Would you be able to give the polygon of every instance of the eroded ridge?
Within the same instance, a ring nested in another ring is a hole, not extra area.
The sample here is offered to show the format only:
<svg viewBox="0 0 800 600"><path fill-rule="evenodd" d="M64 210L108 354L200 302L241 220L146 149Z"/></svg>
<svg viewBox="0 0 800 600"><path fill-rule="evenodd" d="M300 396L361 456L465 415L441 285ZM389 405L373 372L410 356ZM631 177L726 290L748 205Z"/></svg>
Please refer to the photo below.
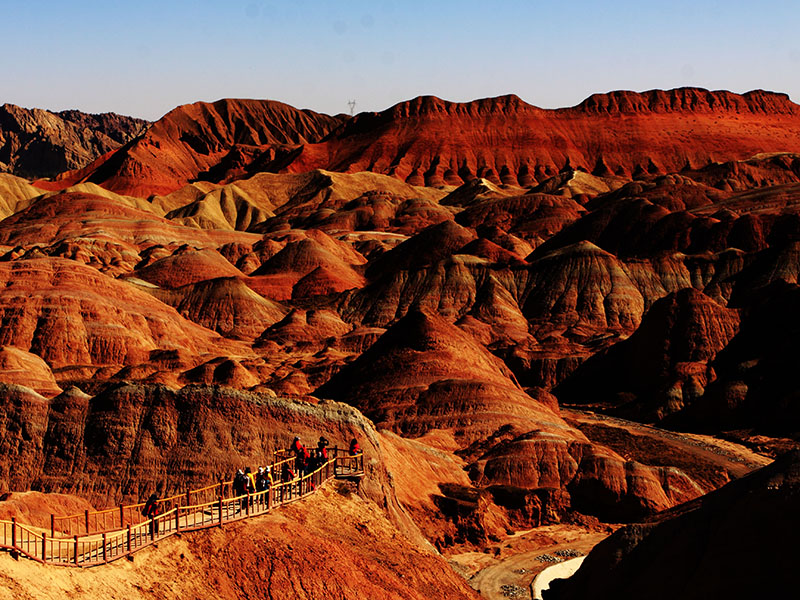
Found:
<svg viewBox="0 0 800 600"><path fill-rule="evenodd" d="M364 474L363 453L353 454L342 448L328 448L329 458L315 470L287 481L277 481L264 491L235 496L232 480L158 500L160 514L150 519L142 516L143 503L65 516L51 515L50 532L11 521L0 521L0 548L46 564L65 566L89 567L112 562L177 533L203 529L264 514L278 507L301 499L313 493L326 482L334 478L359 480ZM275 451L270 467L273 473L280 474L287 468L294 472L295 456L287 456L286 451Z"/></svg>

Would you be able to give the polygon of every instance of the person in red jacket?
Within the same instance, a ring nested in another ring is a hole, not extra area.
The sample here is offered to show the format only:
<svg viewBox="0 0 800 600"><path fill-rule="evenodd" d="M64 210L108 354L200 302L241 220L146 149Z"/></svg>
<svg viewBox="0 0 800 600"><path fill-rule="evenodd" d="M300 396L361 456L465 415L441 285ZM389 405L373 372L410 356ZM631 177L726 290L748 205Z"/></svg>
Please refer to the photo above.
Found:
<svg viewBox="0 0 800 600"><path fill-rule="evenodd" d="M151 531L151 537L155 538L158 534L158 523L157 518L160 513L160 507L157 494L153 492L146 502L142 510L142 515L151 521L150 527Z"/></svg>
<svg viewBox="0 0 800 600"><path fill-rule="evenodd" d="M296 455L300 452L303 447L303 445L300 441L300 437L295 437L289 449L292 452Z"/></svg>

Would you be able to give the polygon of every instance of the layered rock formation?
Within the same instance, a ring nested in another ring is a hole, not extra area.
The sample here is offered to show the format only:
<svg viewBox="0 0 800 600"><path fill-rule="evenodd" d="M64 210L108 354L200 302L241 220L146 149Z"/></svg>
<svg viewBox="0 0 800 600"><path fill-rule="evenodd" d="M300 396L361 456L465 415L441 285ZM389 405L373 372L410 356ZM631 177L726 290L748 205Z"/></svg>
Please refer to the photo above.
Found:
<svg viewBox="0 0 800 600"><path fill-rule="evenodd" d="M658 300L646 314L641 325L630 338L615 345L604 353L592 356L555 390L561 400L568 403L587 404L606 403L618 406L645 421L658 420L683 409L702 395L705 389L717 376L710 365L717 353L727 345L739 329L739 311L724 308L694 288L686 288ZM631 406L624 406L626 402L632 402ZM646 399L646 403L635 400Z"/></svg>
<svg viewBox="0 0 800 600"><path fill-rule="evenodd" d="M612 451L592 445L581 433L569 427L559 416L556 399L541 390L532 397L521 390L506 367L468 335L443 320L413 311L395 324L360 357L315 392L320 397L330 396L355 405L379 425L413 438L439 431L448 432L466 457L471 457L470 476L477 487L489 490L494 502L516 513L511 521L529 526L560 520L569 508L613 518L627 518L660 510L697 496L703 489L678 469L655 469L624 459Z"/></svg>
<svg viewBox="0 0 800 600"><path fill-rule="evenodd" d="M796 150L798 108L785 95L756 91L743 95L689 88L666 91L656 90L644 93L622 92L593 96L574 108L545 111L525 103L514 95L459 104L428 96L404 102L382 112L358 115L312 152L301 154L289 168L303 170L322 162L335 170L370 170L391 174L412 183L457 185L479 176L498 183L527 186L551 176L567 165L604 175L637 176L676 171L689 164L700 167L712 161L746 158L758 152ZM725 118L736 114L742 121ZM692 139L689 147L682 141Z"/></svg>
<svg viewBox="0 0 800 600"><path fill-rule="evenodd" d="M591 423L592 415L561 417L559 402L590 408L668 426L736 437L775 453L798 442L792 341L800 259L800 114L784 96L762 92L739 95L688 89L595 96L571 110L543 111L512 97L458 104L427 97L349 119L320 115L271 102L230 100L179 107L134 140L86 168L34 186L11 175L0 176L0 373L8 418L1 466L12 489L70 490L103 503L140 496L155 485L203 483L244 460L251 461L296 430L307 436L318 429L346 442L360 418L337 404L312 408L321 396L355 405L386 432L368 443L370 454L389 463L410 512L440 549L459 544L478 550L510 529L581 519L629 520L669 508L746 474L755 463L717 460L702 441L641 435L629 426ZM390 499L388 474L365 487L372 499ZM396 501L386 500L394 520L413 530ZM310 402L280 404L275 394Z"/></svg>
<svg viewBox="0 0 800 600"><path fill-rule="evenodd" d="M39 109L26 109L10 104L0 105L0 170L24 177L35 178L54 176L65 171L82 168L101 156L119 147L140 133L148 125L146 121L113 113L89 114L74 110L64 111L57 113Z"/></svg>
<svg viewBox="0 0 800 600"><path fill-rule="evenodd" d="M145 498L152 490L177 491L229 479L239 466L264 464L274 449L286 448L296 434L311 445L323 434L335 445L346 446L354 436L376 461L380 456L379 443L369 422L349 406L332 403L315 405L210 386L188 386L179 391L163 386L116 385L92 397L73 387L49 400L24 387L2 384L5 456L16 455L14 463L3 463L5 490L31 489L78 494L102 505ZM375 473L364 489L371 494L380 494L383 476Z"/></svg>
<svg viewBox="0 0 800 600"><path fill-rule="evenodd" d="M562 427L560 420L548 406L536 401L521 390L508 369L470 336L442 319L419 311L414 311L398 321L351 365L347 367L314 393L321 397L331 397L355 405L378 425L390 428L409 436L418 436L434 429L452 429L463 446L486 437L502 425L509 424L524 432L536 425L551 422L556 429Z"/></svg>
<svg viewBox="0 0 800 600"><path fill-rule="evenodd" d="M627 526L597 546L586 559L577 573L567 580L553 582L546 599L639 598L736 598L781 596L794 585L792 572L796 552L793 533L800 524L794 505L800 484L800 455L794 452L741 480L737 481L688 504L664 513L644 523Z"/></svg>
<svg viewBox="0 0 800 600"><path fill-rule="evenodd" d="M710 162L745 159L759 152L800 152L796 139L800 126L800 110L784 95L757 90L741 95L688 88L667 91L623 92L592 96L576 107L556 110L538 109L512 95L460 104L428 96L405 102L379 113L362 113L343 124L339 119L296 110L276 102L223 101L182 106L164 117L133 145L86 172L69 177L88 177L116 191L141 195L169 192L198 177L217 181L255 171L287 169L298 174L317 168L346 172L371 171L396 177L414 185L460 185L477 177L504 184L531 186L557 174L562 168L578 168L603 176L646 176L702 167ZM143 175L149 183L134 181L133 174ZM169 163L169 171L157 163Z"/></svg>
<svg viewBox="0 0 800 600"><path fill-rule="evenodd" d="M81 172L69 174L64 180L72 182L87 179L118 193L144 196L169 193L196 179L215 181L246 174L248 169L259 170L253 163L290 155L303 144L320 140L341 122L339 118L318 114L308 110L298 110L279 102L252 100L222 100L213 103L200 102L179 107L168 113L130 144L105 160Z"/></svg>
<svg viewBox="0 0 800 600"><path fill-rule="evenodd" d="M0 279L3 287L0 296L0 338L4 344L37 354L53 368L81 366L95 367L134 364L148 360L152 351L181 348L199 354L213 352L221 340L211 332L187 321L175 311L132 286L106 276L94 269L69 260L44 258L0 263Z"/></svg>

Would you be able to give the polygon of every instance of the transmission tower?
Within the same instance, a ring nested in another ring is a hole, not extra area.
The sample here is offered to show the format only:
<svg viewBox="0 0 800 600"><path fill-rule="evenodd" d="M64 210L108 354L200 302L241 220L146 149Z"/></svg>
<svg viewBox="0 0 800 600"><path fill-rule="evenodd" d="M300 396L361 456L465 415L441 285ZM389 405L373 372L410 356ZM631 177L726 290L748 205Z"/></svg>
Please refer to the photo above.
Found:
<svg viewBox="0 0 800 600"><path fill-rule="evenodd" d="M349 100L347 103L350 109L350 115L353 116L355 111L356 101L354 100Z"/></svg>

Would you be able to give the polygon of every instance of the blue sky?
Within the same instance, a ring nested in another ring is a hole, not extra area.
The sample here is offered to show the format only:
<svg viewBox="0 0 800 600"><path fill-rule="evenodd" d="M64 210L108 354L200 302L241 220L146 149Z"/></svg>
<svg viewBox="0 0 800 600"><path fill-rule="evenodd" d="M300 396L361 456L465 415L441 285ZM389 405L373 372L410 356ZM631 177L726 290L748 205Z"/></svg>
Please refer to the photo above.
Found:
<svg viewBox="0 0 800 600"><path fill-rule="evenodd" d="M430 94L457 101L514 93L533 105L550 108L575 105L592 93L621 89L644 90L688 85L739 92L760 88L788 93L796 103L800 100L800 3L793 1L720 1L622 2L578 0L569 3L508 1L504 2L387 0L312 1L234 0L90 1L0 0L0 102L52 109L76 108L89 112L113 111L154 120L178 104L229 97L268 98L330 114L348 111L347 100L356 99L356 111L380 110L417 95Z"/></svg>

